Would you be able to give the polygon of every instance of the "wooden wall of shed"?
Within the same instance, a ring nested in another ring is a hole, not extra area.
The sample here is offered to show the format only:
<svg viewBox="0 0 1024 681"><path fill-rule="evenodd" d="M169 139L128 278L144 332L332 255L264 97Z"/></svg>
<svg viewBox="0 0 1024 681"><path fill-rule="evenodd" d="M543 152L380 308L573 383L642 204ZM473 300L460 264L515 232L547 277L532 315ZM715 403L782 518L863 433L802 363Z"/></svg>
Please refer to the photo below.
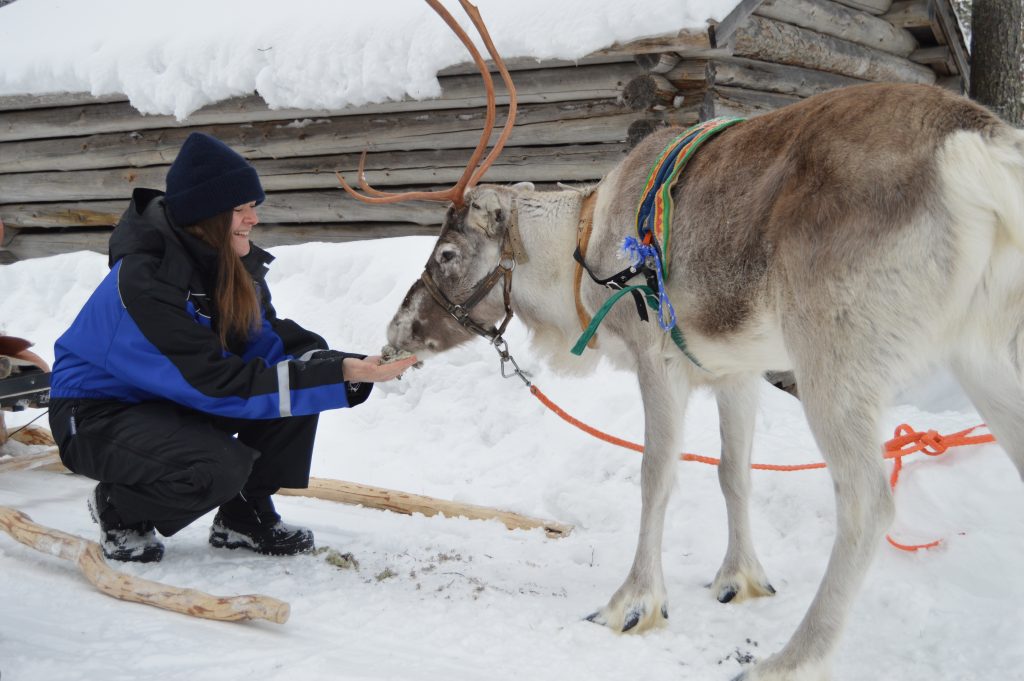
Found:
<svg viewBox="0 0 1024 681"><path fill-rule="evenodd" d="M182 141L195 129L216 135L254 163L268 191L255 241L267 245L436 233L445 207L421 202L373 207L351 199L338 188L335 169L354 182L361 151L368 148L367 177L372 185L389 190L432 188L454 182L479 137L485 112L482 83L472 66L462 65L441 72L442 96L436 100L387 102L336 111L272 110L256 95L222 102L197 111L185 121L139 114L123 98L70 95L0 97L0 218L7 226L0 262L84 249L106 252L106 239L136 186L163 188L164 176ZM488 182L589 183L599 180L642 136L663 125L687 125L719 115L755 116L825 90L868 81L940 82L959 91L966 87L966 51L946 0L843 0L744 0L730 17L708 31L685 31L610 48L574 63L511 59L520 105L516 126L500 159L487 174ZM506 96L498 80L499 125L504 121Z"/></svg>

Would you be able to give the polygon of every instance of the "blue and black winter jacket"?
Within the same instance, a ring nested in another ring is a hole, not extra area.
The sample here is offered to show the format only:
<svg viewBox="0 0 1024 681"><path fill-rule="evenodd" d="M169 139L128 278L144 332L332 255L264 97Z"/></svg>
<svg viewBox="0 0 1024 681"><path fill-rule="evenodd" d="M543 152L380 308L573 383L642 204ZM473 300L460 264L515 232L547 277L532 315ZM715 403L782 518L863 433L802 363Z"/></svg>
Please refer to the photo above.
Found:
<svg viewBox="0 0 1024 681"><path fill-rule="evenodd" d="M110 272L93 293L69 329L57 340L51 382L51 399L102 399L134 403L156 400L170 400L202 412L235 418L263 419L313 414L329 409L353 406L365 400L373 384L346 384L341 361L352 354L330 351L310 359L311 354L328 349L322 338L291 321L277 318L264 277L273 257L255 245L243 261L256 283L262 310L262 327L243 342L229 342L229 350L224 350L217 335L213 284L216 280L216 253L211 247L174 225L166 210L161 191L138 189L109 241Z"/></svg>

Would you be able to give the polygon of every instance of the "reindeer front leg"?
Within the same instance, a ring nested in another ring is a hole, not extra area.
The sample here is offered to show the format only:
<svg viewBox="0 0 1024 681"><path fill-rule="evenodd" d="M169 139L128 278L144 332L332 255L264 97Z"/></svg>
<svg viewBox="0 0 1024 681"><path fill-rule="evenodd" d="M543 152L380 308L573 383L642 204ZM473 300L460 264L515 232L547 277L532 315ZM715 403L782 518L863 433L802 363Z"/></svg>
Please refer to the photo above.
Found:
<svg viewBox="0 0 1024 681"><path fill-rule="evenodd" d="M671 374L663 358L652 354L641 359L638 375L645 415L645 447L641 467L642 510L639 538L633 565L625 581L606 606L586 619L621 632L639 632L663 624L668 615L661 556L665 511L673 486L681 425L690 388L685 378L678 374Z"/></svg>

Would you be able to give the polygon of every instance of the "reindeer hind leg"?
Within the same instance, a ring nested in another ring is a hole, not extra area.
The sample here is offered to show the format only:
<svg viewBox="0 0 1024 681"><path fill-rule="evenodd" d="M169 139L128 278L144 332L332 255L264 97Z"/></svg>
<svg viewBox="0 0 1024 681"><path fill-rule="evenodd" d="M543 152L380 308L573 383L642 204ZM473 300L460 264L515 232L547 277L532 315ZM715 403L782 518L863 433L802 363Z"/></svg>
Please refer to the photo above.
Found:
<svg viewBox="0 0 1024 681"><path fill-rule="evenodd" d="M870 325L848 317L827 315L818 310L804 317L801 331L789 334L801 399L812 431L829 468L834 487L837 530L827 567L812 604L787 644L779 652L745 672L743 681L824 681L829 678L830 657L839 641L849 608L854 601L895 510L883 464L879 426L882 396L886 394L893 362L899 362L899 344L883 348L871 342Z"/></svg>
<svg viewBox="0 0 1024 681"><path fill-rule="evenodd" d="M722 447L721 463L718 469L719 482L726 503L728 532L728 544L725 557L712 585L712 592L721 603L738 602L750 598L774 595L775 590L769 582L754 549L750 526L749 505L751 483L750 462L757 398L761 377L755 374L729 377L718 382L715 389L719 412Z"/></svg>
<svg viewBox="0 0 1024 681"><path fill-rule="evenodd" d="M988 427L1016 467L1022 479L1024 479L1024 386L1020 364L1016 363L1003 349L994 348L980 357L976 352L969 357L962 357L952 363L953 371L964 390L985 421Z"/></svg>

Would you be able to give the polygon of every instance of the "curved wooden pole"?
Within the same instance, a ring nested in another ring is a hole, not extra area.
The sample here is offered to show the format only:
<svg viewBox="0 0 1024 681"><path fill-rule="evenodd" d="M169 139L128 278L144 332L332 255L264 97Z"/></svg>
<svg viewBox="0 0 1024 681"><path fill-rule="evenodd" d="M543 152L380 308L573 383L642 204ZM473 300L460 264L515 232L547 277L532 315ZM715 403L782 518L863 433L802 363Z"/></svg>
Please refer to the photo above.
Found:
<svg viewBox="0 0 1024 681"><path fill-rule="evenodd" d="M217 596L191 589L176 587L118 572L108 567L98 543L34 523L27 515L13 508L0 506L0 527L18 541L42 552L74 562L87 579L101 592L118 599L145 604L201 618L223 621L237 621L261 619L281 624L286 622L290 613L289 603L264 595Z"/></svg>
<svg viewBox="0 0 1024 681"><path fill-rule="evenodd" d="M470 519L489 520L493 519L502 522L508 529L526 529L543 528L549 537L558 538L566 536L571 533L573 526L554 521L543 520L493 508L449 501L441 499L332 479L310 478L308 489L281 489L277 494L310 497L407 514L420 513L428 517L440 514L450 517L462 516Z"/></svg>

